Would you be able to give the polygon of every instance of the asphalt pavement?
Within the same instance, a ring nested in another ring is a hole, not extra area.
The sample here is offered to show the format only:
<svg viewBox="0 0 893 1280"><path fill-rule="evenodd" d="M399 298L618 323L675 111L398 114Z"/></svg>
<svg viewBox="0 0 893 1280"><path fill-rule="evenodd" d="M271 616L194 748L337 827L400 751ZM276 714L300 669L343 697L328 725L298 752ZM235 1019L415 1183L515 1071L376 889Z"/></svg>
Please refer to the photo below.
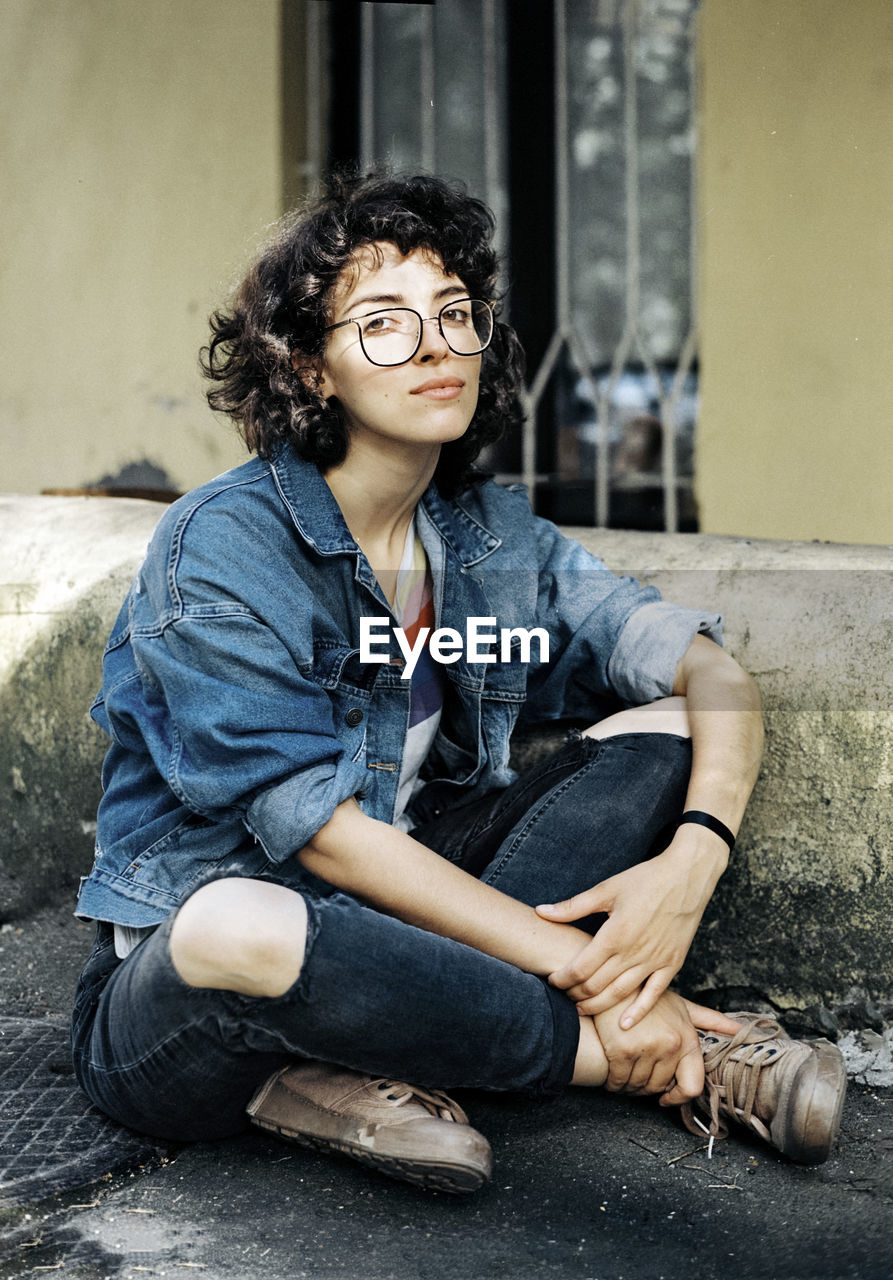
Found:
<svg viewBox="0 0 893 1280"><path fill-rule="evenodd" d="M576 1089L549 1104L480 1093L456 1094L494 1148L495 1170L490 1186L468 1198L420 1191L343 1160L325 1158L254 1131L228 1142L132 1151L121 1168L85 1170L86 1184L50 1194L32 1191L0 1213L0 1277L59 1275L64 1280L129 1280L194 1273L206 1280L314 1280L335 1275L353 1280L669 1280L778 1280L893 1280L893 1089L852 1084L848 1094L839 1146L825 1166L799 1169L756 1139L738 1138L715 1145L713 1156L671 1115L650 1104ZM67 1008L92 934L63 905L2 927L0 934L0 1018L42 1020L56 1027Z"/></svg>

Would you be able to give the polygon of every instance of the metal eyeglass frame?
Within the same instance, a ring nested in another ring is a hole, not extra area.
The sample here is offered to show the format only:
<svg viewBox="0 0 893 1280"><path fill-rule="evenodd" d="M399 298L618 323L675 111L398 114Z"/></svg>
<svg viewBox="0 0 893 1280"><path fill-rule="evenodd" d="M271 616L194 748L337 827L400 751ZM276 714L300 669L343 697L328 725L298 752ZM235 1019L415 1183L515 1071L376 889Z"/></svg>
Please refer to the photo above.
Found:
<svg viewBox="0 0 893 1280"><path fill-rule="evenodd" d="M461 297L447 301L435 316L425 318L413 308L399 306L380 308L357 317L352 317L324 328L323 332L327 333L351 324L357 324L360 345L366 359L377 367L397 367L412 360L421 346L424 332L423 324L436 320L442 338L453 353L462 356L472 356L480 354L490 345L495 327L495 319L492 303L486 300L469 297ZM417 342L411 354L399 361L391 363L382 363L371 358L365 346L360 321L382 314L394 311L404 311L413 313L419 320L419 334ZM458 351L453 347L444 331L441 319L443 312L463 302L478 303L486 307L490 315L491 324L490 333L486 343L475 351L469 352Z"/></svg>

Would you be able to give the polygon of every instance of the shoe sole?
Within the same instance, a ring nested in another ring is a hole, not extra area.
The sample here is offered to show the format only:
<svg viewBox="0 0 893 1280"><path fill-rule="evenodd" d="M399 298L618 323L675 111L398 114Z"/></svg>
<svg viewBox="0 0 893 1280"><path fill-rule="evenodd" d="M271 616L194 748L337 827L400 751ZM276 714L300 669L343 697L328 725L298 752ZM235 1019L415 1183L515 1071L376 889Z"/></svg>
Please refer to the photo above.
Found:
<svg viewBox="0 0 893 1280"><path fill-rule="evenodd" d="M804 1164L818 1164L826 1161L838 1135L847 1083L845 1062L838 1048L825 1039L809 1042L814 1053L803 1064L794 1078L776 1145L793 1161Z"/></svg>
<svg viewBox="0 0 893 1280"><path fill-rule="evenodd" d="M477 1168L471 1165L457 1165L446 1162L411 1160L379 1152L373 1152L345 1141L305 1133L287 1132L273 1123L254 1116L253 1123L287 1141L324 1154L344 1155L393 1178L409 1182L422 1188L438 1190L454 1194L474 1193L489 1180L489 1167Z"/></svg>

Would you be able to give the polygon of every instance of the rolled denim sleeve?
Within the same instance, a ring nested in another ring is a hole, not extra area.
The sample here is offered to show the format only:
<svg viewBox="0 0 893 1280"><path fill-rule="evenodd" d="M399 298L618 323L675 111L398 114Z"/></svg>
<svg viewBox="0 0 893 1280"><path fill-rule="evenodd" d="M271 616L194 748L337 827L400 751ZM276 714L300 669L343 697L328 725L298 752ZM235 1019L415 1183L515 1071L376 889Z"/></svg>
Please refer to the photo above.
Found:
<svg viewBox="0 0 893 1280"><path fill-rule="evenodd" d="M604 564L546 520L536 522L540 580L537 621L547 628L554 644L554 657L532 684L529 712L547 719L604 714L604 699L617 700L627 705L640 705L672 694L676 667L695 635L702 632L721 645L721 617L715 613L680 607L664 601L654 586L643 587L632 577L615 575Z"/></svg>
<svg viewBox="0 0 893 1280"><path fill-rule="evenodd" d="M362 793L369 781L365 769L348 758L335 731L331 703L325 691L300 670L276 633L242 608L222 606L187 610L174 621L147 633L133 632L132 646L140 676L140 732L158 770L184 805L217 822L237 815L260 842L271 861L280 862L308 842L343 800ZM126 687L106 701L110 723L126 720Z"/></svg>
<svg viewBox="0 0 893 1280"><path fill-rule="evenodd" d="M343 756L338 760L331 760L305 769L257 795L248 808L245 818L246 827L257 837L271 861L279 863L305 845L328 820L343 801L362 792L368 783L362 768L346 761Z"/></svg>
<svg viewBox="0 0 893 1280"><path fill-rule="evenodd" d="M630 705L640 705L672 694L677 665L696 635L703 634L718 644L722 644L721 615L682 607L662 600L646 602L630 615L621 631L608 663L607 673L611 685L619 698Z"/></svg>

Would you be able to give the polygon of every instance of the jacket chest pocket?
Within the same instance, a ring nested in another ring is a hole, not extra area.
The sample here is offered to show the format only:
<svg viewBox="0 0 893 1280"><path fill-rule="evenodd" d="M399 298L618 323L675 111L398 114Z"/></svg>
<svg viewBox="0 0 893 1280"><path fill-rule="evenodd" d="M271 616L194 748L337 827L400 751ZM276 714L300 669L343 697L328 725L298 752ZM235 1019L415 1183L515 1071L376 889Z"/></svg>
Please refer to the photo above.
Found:
<svg viewBox="0 0 893 1280"><path fill-rule="evenodd" d="M315 645L312 677L327 693L331 704L334 730L351 762L362 762L365 752L372 691L380 664L361 664L359 650L332 644Z"/></svg>

